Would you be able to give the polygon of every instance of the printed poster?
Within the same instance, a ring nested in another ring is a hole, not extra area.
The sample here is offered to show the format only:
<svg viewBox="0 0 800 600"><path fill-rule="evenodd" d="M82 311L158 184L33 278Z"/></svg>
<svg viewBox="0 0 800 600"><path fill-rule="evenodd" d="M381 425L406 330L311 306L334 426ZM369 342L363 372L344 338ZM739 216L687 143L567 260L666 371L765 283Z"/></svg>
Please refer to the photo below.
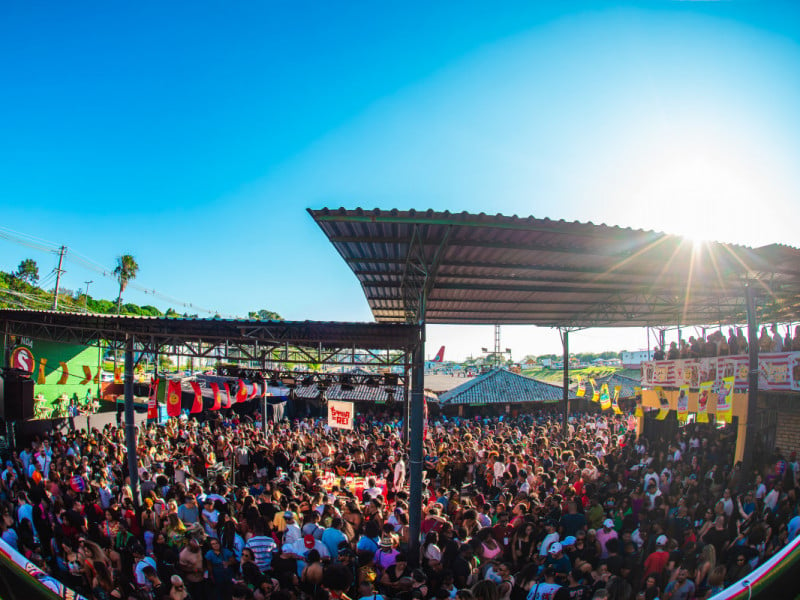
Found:
<svg viewBox="0 0 800 600"><path fill-rule="evenodd" d="M684 423L688 420L689 384L684 384L679 387L679 393L677 401L677 417L679 422Z"/></svg>
<svg viewBox="0 0 800 600"><path fill-rule="evenodd" d="M723 421L731 424L733 415L732 407L735 381L735 376L731 375L723 378L721 387L718 395L716 417L717 421Z"/></svg>
<svg viewBox="0 0 800 600"><path fill-rule="evenodd" d="M708 412L708 404L712 388L714 384L714 381L705 381L700 384L698 399L698 404L697 421L700 423L709 423Z"/></svg>
<svg viewBox="0 0 800 600"><path fill-rule="evenodd" d="M328 423L329 427L334 428L347 429L352 430L354 421L354 402L332 401L328 400Z"/></svg>
<svg viewBox="0 0 800 600"><path fill-rule="evenodd" d="M655 390L659 399L660 406L658 414L656 416L656 420L664 420L667 416L670 410L669 406L669 402L661 386L657 386L653 389Z"/></svg>

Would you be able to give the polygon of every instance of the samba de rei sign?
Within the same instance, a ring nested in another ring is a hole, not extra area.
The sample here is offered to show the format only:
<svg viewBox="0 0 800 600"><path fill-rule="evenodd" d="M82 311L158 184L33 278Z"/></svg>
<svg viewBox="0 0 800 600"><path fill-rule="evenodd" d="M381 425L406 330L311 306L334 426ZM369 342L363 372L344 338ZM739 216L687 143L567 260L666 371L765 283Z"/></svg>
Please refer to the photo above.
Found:
<svg viewBox="0 0 800 600"><path fill-rule="evenodd" d="M328 425L332 428L339 428L352 430L354 421L354 402L328 401Z"/></svg>

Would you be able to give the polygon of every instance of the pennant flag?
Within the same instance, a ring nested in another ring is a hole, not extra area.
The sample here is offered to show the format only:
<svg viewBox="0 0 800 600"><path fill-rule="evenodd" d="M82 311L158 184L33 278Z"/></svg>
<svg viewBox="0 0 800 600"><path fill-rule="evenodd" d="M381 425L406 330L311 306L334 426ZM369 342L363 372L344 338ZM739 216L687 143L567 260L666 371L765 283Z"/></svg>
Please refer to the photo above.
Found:
<svg viewBox="0 0 800 600"><path fill-rule="evenodd" d="M176 417L180 415L181 407L181 383L177 380L170 380L168 384L167 409L167 413L169 417Z"/></svg>
<svg viewBox="0 0 800 600"><path fill-rule="evenodd" d="M210 386L213 396L213 404L210 410L215 411L221 409L221 401L219 385L216 383L211 383Z"/></svg>
<svg viewBox="0 0 800 600"><path fill-rule="evenodd" d="M684 423L688 420L688 415L689 385L681 385L679 389L679 395L677 401L677 417L679 422Z"/></svg>
<svg viewBox="0 0 800 600"><path fill-rule="evenodd" d="M151 383L148 400L148 404L147 421L156 421L158 418L158 388L160 380L157 379Z"/></svg>
<svg viewBox="0 0 800 600"><path fill-rule="evenodd" d="M248 399L253 399L259 397L261 397L260 387L258 383L253 381L252 386L252 391L250 395L249 394Z"/></svg>
<svg viewBox="0 0 800 600"><path fill-rule="evenodd" d="M611 401L609 389L607 383L603 383L601 387L600 394L600 398L601 410L607 410L611 408Z"/></svg>
<svg viewBox="0 0 800 600"><path fill-rule="evenodd" d="M732 409L735 375L722 378L722 386L718 395L717 403L716 420L728 423L732 423Z"/></svg>
<svg viewBox="0 0 800 600"><path fill-rule="evenodd" d="M714 384L714 381L707 381L701 383L699 388L697 420L700 423L709 423L708 412L708 403L711 390Z"/></svg>
<svg viewBox="0 0 800 600"><path fill-rule="evenodd" d="M586 383L584 379L579 375L578 376L578 385L577 389L576 394L577 397L581 397L585 396L586 388Z"/></svg>
<svg viewBox="0 0 800 600"><path fill-rule="evenodd" d="M639 386L635 386L634 389L635 402L636 404L634 415L635 417L640 418L644 417L644 414L642 406L642 388Z"/></svg>
<svg viewBox="0 0 800 600"><path fill-rule="evenodd" d="M246 401L248 397L248 392L247 387L245 383L242 379L238 379L238 387L236 395L236 400L238 403Z"/></svg>
<svg viewBox="0 0 800 600"><path fill-rule="evenodd" d="M114 371L114 382L117 383L123 383L122 372L122 368L121 366L117 366Z"/></svg>
<svg viewBox="0 0 800 600"><path fill-rule="evenodd" d="M614 387L614 393L612 397L612 402L611 400L613 412L616 414L623 414L618 404L621 388L620 384Z"/></svg>
<svg viewBox="0 0 800 600"><path fill-rule="evenodd" d="M58 382L59 385L63 385L67 383L68 375L69 377L68 367L65 362L59 362L60 366L62 370L62 374Z"/></svg>
<svg viewBox="0 0 800 600"><path fill-rule="evenodd" d="M194 399L192 407L189 413L198 413L202 412L203 408L203 404L202 393L200 385L198 381L191 381L190 384L194 393Z"/></svg>
<svg viewBox="0 0 800 600"><path fill-rule="evenodd" d="M91 381L92 377L91 368L87 365L83 365L82 367L84 374L84 378L80 383L80 385L85 385L89 383Z"/></svg>
<svg viewBox="0 0 800 600"><path fill-rule="evenodd" d="M658 420L664 420L669 412L669 402L664 392L662 387L656 385L655 390L659 399L660 407L659 411L655 418Z"/></svg>
<svg viewBox="0 0 800 600"><path fill-rule="evenodd" d="M223 408L229 409L232 405L232 399L230 391L229 385L226 381L224 384L224 389L226 397L225 404L223 404Z"/></svg>
<svg viewBox="0 0 800 600"><path fill-rule="evenodd" d="M596 382L593 378L589 378L590 383L592 384L593 392L592 401L594 402L598 402L600 397L600 391L598 386Z"/></svg>

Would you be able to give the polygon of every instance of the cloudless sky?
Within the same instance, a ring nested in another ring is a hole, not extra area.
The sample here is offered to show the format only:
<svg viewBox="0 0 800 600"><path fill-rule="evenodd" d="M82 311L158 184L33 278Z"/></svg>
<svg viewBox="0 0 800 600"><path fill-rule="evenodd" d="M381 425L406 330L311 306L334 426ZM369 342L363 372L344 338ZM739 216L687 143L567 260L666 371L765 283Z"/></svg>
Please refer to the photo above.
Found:
<svg viewBox="0 0 800 600"><path fill-rule="evenodd" d="M3 2L0 12L0 225L65 246L111 269L118 254L133 253L141 268L137 283L172 297L231 316L266 307L289 319L372 320L358 282L304 209L330 206L485 212L598 222L754 245L776 242L800 246L800 4L792 2L552 3L516 2L175 2ZM491 327L429 327L427 355L448 344L448 358L461 358L493 343ZM572 335L573 351L644 348L648 340L642 330L590 330ZM516 356L561 351L556 332L534 328L504 327L502 344ZM56 265L56 256L0 239L0 269L13 270L24 257L37 259L43 277ZM91 296L114 298L116 283L67 260L63 286L75 290L92 278ZM131 288L126 301L187 309Z"/></svg>

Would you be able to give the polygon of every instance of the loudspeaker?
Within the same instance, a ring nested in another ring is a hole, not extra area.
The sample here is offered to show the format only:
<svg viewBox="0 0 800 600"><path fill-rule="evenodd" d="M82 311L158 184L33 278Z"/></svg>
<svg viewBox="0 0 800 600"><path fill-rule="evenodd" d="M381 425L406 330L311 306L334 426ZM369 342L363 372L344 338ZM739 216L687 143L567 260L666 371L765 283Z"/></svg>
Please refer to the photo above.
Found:
<svg viewBox="0 0 800 600"><path fill-rule="evenodd" d="M0 410L2 418L8 421L14 421L31 419L33 415L34 384L32 380L19 378L12 376L5 376L0 379Z"/></svg>

